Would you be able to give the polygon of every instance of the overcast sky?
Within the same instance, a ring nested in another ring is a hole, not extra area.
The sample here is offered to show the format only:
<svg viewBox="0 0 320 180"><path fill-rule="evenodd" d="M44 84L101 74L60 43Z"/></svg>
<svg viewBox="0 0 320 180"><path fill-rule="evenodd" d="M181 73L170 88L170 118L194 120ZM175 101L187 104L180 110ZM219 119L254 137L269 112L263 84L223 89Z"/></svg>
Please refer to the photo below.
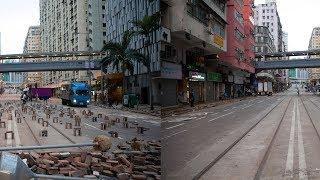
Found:
<svg viewBox="0 0 320 180"><path fill-rule="evenodd" d="M23 51L24 42L29 26L35 25L39 25L39 0L0 0L0 21L1 43L1 53L3 54L22 53Z"/></svg>
<svg viewBox="0 0 320 180"><path fill-rule="evenodd" d="M35 25L39 25L39 0L0 0L0 21L1 43L1 48L2 54L22 53L23 51L24 40L29 26ZM289 50L304 50L308 48L309 39L312 31L312 28L320 25L319 12L320 0L277 0L278 5L278 9L283 27L283 30L288 32L289 36ZM256 0L256 3L264 2L264 0Z"/></svg>

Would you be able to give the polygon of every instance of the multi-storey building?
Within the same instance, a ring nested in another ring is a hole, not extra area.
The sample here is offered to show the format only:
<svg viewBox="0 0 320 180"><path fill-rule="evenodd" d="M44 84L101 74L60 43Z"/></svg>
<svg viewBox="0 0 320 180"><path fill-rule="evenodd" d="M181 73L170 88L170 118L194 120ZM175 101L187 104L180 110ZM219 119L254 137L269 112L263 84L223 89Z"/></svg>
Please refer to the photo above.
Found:
<svg viewBox="0 0 320 180"><path fill-rule="evenodd" d="M27 35L25 41L24 49L24 53L37 53L41 52L41 33L40 26L33 26L29 27ZM24 83L29 84L33 84L37 83L40 87L42 83L42 74L44 73L38 72L29 72L27 73L23 73L24 79ZM21 61L26 62L35 62L39 60L40 59L24 59Z"/></svg>
<svg viewBox="0 0 320 180"><path fill-rule="evenodd" d="M227 64L224 65L228 66L228 76L225 91L227 95L232 97L236 97L244 93L245 85L250 85L250 74L256 72L251 62L254 57L253 50L254 39L253 34L254 29L252 22L252 1L233 0L229 0L227 3L227 34L227 51L219 55L221 60Z"/></svg>
<svg viewBox="0 0 320 180"><path fill-rule="evenodd" d="M282 30L282 26L278 12L277 7L276 1L272 0L268 1L264 4L260 4L256 5L254 9L254 13L255 25L260 26L264 26L268 27L270 31L273 36L276 49L277 52L283 52L283 39L282 34L283 34Z"/></svg>
<svg viewBox="0 0 320 180"><path fill-rule="evenodd" d="M148 1L150 0L141 0L138 2L134 0L120 0L116 1L106 1L106 24L102 26L106 26L106 40L109 42L121 42L123 33L128 30L134 30L135 28L131 22L132 21L140 19L147 15L152 15L160 11L160 0ZM113 68L109 67L107 76L108 80L109 98L111 95L112 99L121 100L121 95L124 93L134 93L140 95L140 102L147 105L149 101L148 91L149 93L149 84L147 71L143 64L135 63L134 72L133 76L124 75L120 72L116 72ZM153 85L153 92L154 102L157 104L160 100L160 93L159 88L161 87L160 83L160 79L156 78L156 74L160 71L161 64L159 58L160 39L159 32L151 33L151 39L150 44L146 42L143 36L134 36L130 44L130 48L136 49L142 52L146 52L146 49L149 48L151 64L151 70L154 76L152 81ZM125 85L123 88L122 83L124 79Z"/></svg>
<svg viewBox="0 0 320 180"><path fill-rule="evenodd" d="M273 40L273 37L271 33L270 32L269 28L264 26L255 26L254 30L255 36L255 53L274 53L276 50Z"/></svg>
<svg viewBox="0 0 320 180"><path fill-rule="evenodd" d="M103 30L103 22L105 10L105 0L68 0L56 1L40 0L40 22L41 32L42 52L57 52L78 51L101 50L103 43L104 37L106 34ZM79 81L90 81L89 73L85 71L75 71L71 72L46 72L44 75L44 84L56 84L65 81L70 81L74 80ZM67 60L64 57L57 60ZM50 59L54 61L58 59Z"/></svg>
<svg viewBox="0 0 320 180"><path fill-rule="evenodd" d="M309 46L308 48L309 50L320 49L320 27L314 27L309 42ZM310 80L314 82L315 83L319 84L320 76L320 68L314 68L310 69ZM319 58L319 56L313 56L310 58Z"/></svg>
<svg viewBox="0 0 320 180"><path fill-rule="evenodd" d="M288 51L288 33L284 31L283 32L282 34L283 38L283 43L284 49L283 47L285 53L286 52Z"/></svg>
<svg viewBox="0 0 320 180"><path fill-rule="evenodd" d="M254 48L255 41L254 32L254 14L253 10L254 4L254 0L244 0L243 3L244 3L243 8L244 27L245 35L244 41L245 55L245 61L249 64L251 64L255 57ZM251 67L247 67L247 70L252 72L253 71L252 66Z"/></svg>
<svg viewBox="0 0 320 180"><path fill-rule="evenodd" d="M227 48L226 33L226 1L222 0L209 1L205 0L192 1L188 0L174 1L176 0L161 1L161 8L163 16L161 20L162 24L162 37L168 37L162 39L160 51L160 58L162 66L161 74L163 83L162 89L164 106L173 105L177 104L177 99L181 102L188 102L190 92L194 92L195 102L202 102L218 100L225 88L223 78L228 73L224 65L218 63L218 54L225 52Z"/></svg>

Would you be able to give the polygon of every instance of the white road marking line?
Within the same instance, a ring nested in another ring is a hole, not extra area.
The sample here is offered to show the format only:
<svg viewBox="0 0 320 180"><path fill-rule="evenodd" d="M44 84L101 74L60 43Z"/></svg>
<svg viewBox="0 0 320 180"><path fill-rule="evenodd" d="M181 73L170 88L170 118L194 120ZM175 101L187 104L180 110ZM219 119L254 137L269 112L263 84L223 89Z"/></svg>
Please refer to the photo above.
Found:
<svg viewBox="0 0 320 180"><path fill-rule="evenodd" d="M7 139L7 146L12 146L12 141L11 137L8 136ZM7 131L11 131L12 129L12 124L11 123L7 123ZM11 121L6 121L9 122Z"/></svg>
<svg viewBox="0 0 320 180"><path fill-rule="evenodd" d="M230 111L230 109L226 109L223 111L227 112L225 111Z"/></svg>
<svg viewBox="0 0 320 180"><path fill-rule="evenodd" d="M182 123L180 124L166 128L167 130L171 129L184 125L186 123Z"/></svg>
<svg viewBox="0 0 320 180"><path fill-rule="evenodd" d="M235 112L231 112L220 116L208 121L209 122L211 122L222 117L229 115L234 113Z"/></svg>
<svg viewBox="0 0 320 180"><path fill-rule="evenodd" d="M14 133L15 135L14 140L15 138L15 146L21 146L21 143L19 134L17 124L15 120L17 119L15 118L13 119L16 119L12 121Z"/></svg>
<svg viewBox="0 0 320 180"><path fill-rule="evenodd" d="M252 104L247 106L246 106L240 109L245 109L250 107L254 105Z"/></svg>
<svg viewBox="0 0 320 180"><path fill-rule="evenodd" d="M295 124L295 110L296 104L294 101L294 107L292 113L292 117L291 126L289 142L287 156L286 164L286 168L285 170L286 174L288 174L290 178L293 178L293 166L294 148L294 142Z"/></svg>
<svg viewBox="0 0 320 180"><path fill-rule="evenodd" d="M186 130L182 130L184 131L180 131L172 134L163 138L161 138L162 140L167 139L174 136L182 133L188 131Z"/></svg>
<svg viewBox="0 0 320 180"><path fill-rule="evenodd" d="M152 123L150 124L159 125L162 123L150 120L143 120L143 122Z"/></svg>
<svg viewBox="0 0 320 180"><path fill-rule="evenodd" d="M299 179L308 179L308 175L306 173L306 164L304 148L303 142L302 127L301 129L300 115L299 106L297 106L297 115L298 133L298 141L299 159Z"/></svg>

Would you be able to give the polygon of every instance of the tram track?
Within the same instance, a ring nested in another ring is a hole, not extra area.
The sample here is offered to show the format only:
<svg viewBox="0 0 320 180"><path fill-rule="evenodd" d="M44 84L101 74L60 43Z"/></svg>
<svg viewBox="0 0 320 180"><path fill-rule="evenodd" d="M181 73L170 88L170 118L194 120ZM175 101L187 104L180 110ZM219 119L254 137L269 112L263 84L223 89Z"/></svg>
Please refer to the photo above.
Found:
<svg viewBox="0 0 320 180"><path fill-rule="evenodd" d="M199 179L205 174L216 164L229 152L242 140L246 137L248 133L249 133L269 115L287 99L286 97L285 97L270 110L257 121L250 126L246 131L231 144L204 168L191 179L195 180ZM269 145L266 153L268 153L270 147L269 147L273 142L275 138L275 136L279 130L279 128L282 123L284 117L292 100L292 96L286 106L284 114L283 114L275 132ZM266 154L265 157L264 156L263 161L265 161L264 158L268 156Z"/></svg>

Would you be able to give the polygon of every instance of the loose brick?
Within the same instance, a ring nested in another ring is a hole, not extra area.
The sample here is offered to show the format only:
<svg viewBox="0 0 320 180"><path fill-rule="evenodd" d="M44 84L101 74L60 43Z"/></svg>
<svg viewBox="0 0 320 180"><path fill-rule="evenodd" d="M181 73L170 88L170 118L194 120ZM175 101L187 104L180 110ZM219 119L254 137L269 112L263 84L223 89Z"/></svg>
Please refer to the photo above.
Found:
<svg viewBox="0 0 320 180"><path fill-rule="evenodd" d="M146 180L147 178L147 176L145 175L140 175L134 174L131 176L133 180Z"/></svg>
<svg viewBox="0 0 320 180"><path fill-rule="evenodd" d="M74 177L83 177L85 174L86 173L80 170L76 171L71 171L69 172L69 176Z"/></svg>
<svg viewBox="0 0 320 180"><path fill-rule="evenodd" d="M114 177L114 173L108 170L103 170L102 173L103 175L111 177Z"/></svg>
<svg viewBox="0 0 320 180"><path fill-rule="evenodd" d="M121 155L117 158L119 158L119 161L123 162L126 166L131 166L131 162L126 159L123 155Z"/></svg>

